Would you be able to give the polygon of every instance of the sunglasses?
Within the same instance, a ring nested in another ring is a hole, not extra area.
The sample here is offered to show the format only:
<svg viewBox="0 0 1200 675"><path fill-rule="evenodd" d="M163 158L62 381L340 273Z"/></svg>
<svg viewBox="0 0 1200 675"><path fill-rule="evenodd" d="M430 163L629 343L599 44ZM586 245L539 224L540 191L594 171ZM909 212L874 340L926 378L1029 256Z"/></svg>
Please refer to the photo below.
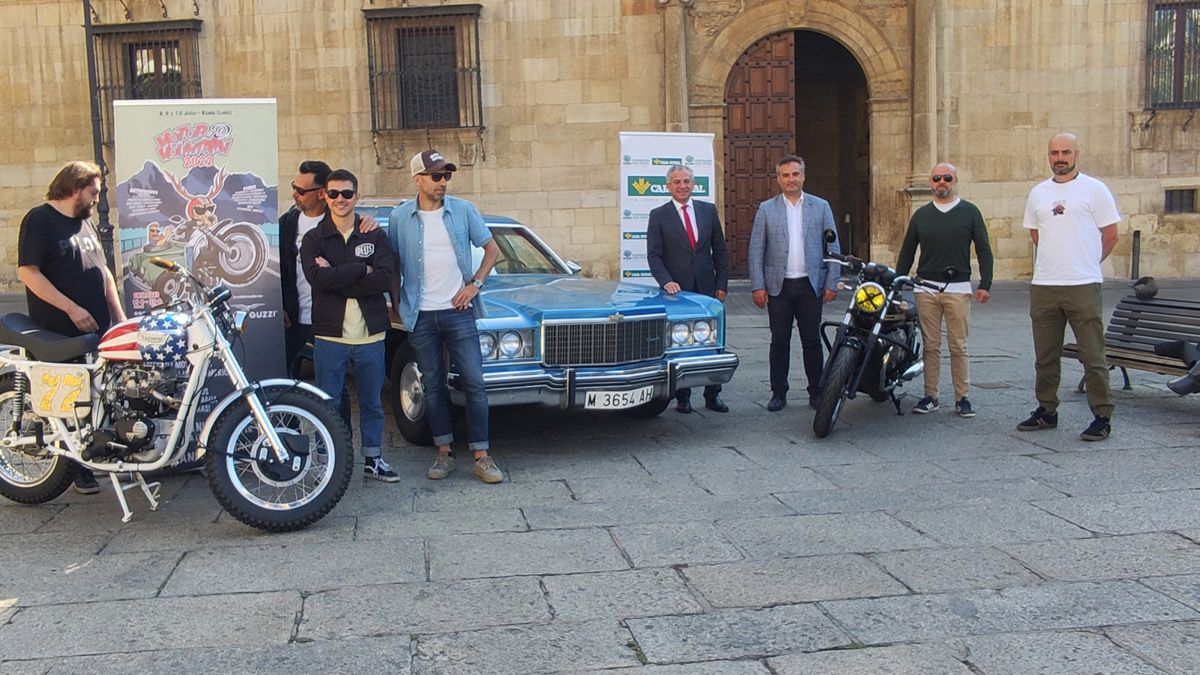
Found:
<svg viewBox="0 0 1200 675"><path fill-rule="evenodd" d="M931 176L931 182L944 182L949 183L954 182L954 176L950 174L936 174Z"/></svg>
<svg viewBox="0 0 1200 675"><path fill-rule="evenodd" d="M435 182L445 181L449 181L452 177L452 172L439 172L437 173L425 173L421 174L429 177Z"/></svg>
<svg viewBox="0 0 1200 675"><path fill-rule="evenodd" d="M349 189L344 190L327 190L327 195L329 199L334 200L340 196L348 200L353 199L357 190Z"/></svg>
<svg viewBox="0 0 1200 675"><path fill-rule="evenodd" d="M210 212L215 210L215 207L208 206L204 205L196 205L192 210L195 215L204 215Z"/></svg>
<svg viewBox="0 0 1200 675"><path fill-rule="evenodd" d="M303 195L316 191L323 189L323 186L317 186L309 188L303 188L298 186L294 183L292 183L291 186L294 192Z"/></svg>

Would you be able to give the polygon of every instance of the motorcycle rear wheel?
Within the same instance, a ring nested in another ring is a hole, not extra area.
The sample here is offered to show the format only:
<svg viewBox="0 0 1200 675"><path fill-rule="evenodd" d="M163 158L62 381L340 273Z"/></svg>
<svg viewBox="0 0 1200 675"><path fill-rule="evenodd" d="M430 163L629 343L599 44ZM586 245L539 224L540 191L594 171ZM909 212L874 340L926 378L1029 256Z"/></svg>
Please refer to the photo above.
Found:
<svg viewBox="0 0 1200 675"><path fill-rule="evenodd" d="M66 457L48 452L43 448L0 448L0 495L15 502L26 504L38 504L50 501L61 495L70 485L77 473L77 466ZM6 433L13 427L12 404L17 394L15 382L16 373L0 374L0 432ZM28 421L32 417L30 404L27 400L25 417Z"/></svg>
<svg viewBox="0 0 1200 675"><path fill-rule="evenodd" d="M819 399L813 422L814 433L819 438L824 438L831 432L840 414L841 407L845 399L847 386L859 361L860 347L848 344L841 347L827 369L824 387Z"/></svg>
<svg viewBox="0 0 1200 675"><path fill-rule="evenodd" d="M213 439L207 450L206 465L210 488L224 509L242 523L271 533L302 529L321 519L340 501L350 482L354 466L354 454L348 431L334 408L313 393L296 389L284 392L268 390L261 394L271 402L265 406L273 427L280 436L296 435L308 437L308 453L296 455L298 468L257 459L263 449L270 452L247 403L243 399L226 410L215 424Z"/></svg>

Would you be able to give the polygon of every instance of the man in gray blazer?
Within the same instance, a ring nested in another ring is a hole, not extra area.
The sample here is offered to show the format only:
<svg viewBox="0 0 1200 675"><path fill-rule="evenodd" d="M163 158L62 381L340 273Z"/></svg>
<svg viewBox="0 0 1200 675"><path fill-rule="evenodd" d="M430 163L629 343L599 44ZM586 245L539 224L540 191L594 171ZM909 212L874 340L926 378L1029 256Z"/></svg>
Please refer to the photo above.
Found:
<svg viewBox="0 0 1200 675"><path fill-rule="evenodd" d="M760 204L753 223L748 255L749 270L754 304L768 310L771 339L769 355L770 384L773 395L766 409L775 412L786 406L790 360L791 329L793 322L797 325L801 340L810 406L816 408L823 368L823 353L820 331L822 305L837 298L836 284L840 275L840 267L823 263L823 237L826 230L837 232L829 202L814 195L804 193L805 167L803 158L787 154L777 162L777 179L783 193ZM837 239L828 246L831 252L841 252Z"/></svg>
<svg viewBox="0 0 1200 675"><path fill-rule="evenodd" d="M667 172L667 186L673 196L671 201L652 210L649 215L647 234L647 263L654 278L667 293L674 294L682 290L704 294L724 302L727 290L728 274L726 244L716 208L711 203L692 200L694 177L692 169L682 165L673 165ZM720 413L728 412L728 407L719 399L720 384L705 386L706 408ZM682 388L676 391L677 412L691 413L690 388Z"/></svg>

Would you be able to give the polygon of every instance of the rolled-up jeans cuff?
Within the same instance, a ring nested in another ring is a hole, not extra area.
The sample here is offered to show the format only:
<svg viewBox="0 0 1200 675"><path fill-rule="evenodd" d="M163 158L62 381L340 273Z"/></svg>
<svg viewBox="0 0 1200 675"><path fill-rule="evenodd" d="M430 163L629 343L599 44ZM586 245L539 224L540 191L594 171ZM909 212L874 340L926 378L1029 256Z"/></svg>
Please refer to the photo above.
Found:
<svg viewBox="0 0 1200 675"><path fill-rule="evenodd" d="M475 442L469 443L469 447L470 451L474 452L487 451L490 449L488 441L483 441L481 442Z"/></svg>
<svg viewBox="0 0 1200 675"><path fill-rule="evenodd" d="M436 446L450 445L454 440L453 434L444 434L446 435L434 436L433 439L433 444Z"/></svg>
<svg viewBox="0 0 1200 675"><path fill-rule="evenodd" d="M381 449L378 447L362 447L362 453L365 458L373 458L381 456Z"/></svg>

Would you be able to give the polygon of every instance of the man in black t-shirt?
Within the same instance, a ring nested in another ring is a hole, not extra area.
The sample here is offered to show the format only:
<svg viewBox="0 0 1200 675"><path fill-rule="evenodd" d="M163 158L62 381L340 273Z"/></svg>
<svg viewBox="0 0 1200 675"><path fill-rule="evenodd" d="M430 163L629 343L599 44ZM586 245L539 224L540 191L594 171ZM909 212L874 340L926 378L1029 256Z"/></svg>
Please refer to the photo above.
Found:
<svg viewBox="0 0 1200 675"><path fill-rule="evenodd" d="M47 191L46 203L30 210L22 221L19 234L18 277L26 287L29 313L34 322L46 329L69 336L105 331L114 321L125 320L114 279L105 264L105 259L95 228L89 220L99 196L101 172L98 166L90 162L74 161L64 166L53 179ZM75 485L77 491L87 494L97 493L100 489L90 471L80 469Z"/></svg>

